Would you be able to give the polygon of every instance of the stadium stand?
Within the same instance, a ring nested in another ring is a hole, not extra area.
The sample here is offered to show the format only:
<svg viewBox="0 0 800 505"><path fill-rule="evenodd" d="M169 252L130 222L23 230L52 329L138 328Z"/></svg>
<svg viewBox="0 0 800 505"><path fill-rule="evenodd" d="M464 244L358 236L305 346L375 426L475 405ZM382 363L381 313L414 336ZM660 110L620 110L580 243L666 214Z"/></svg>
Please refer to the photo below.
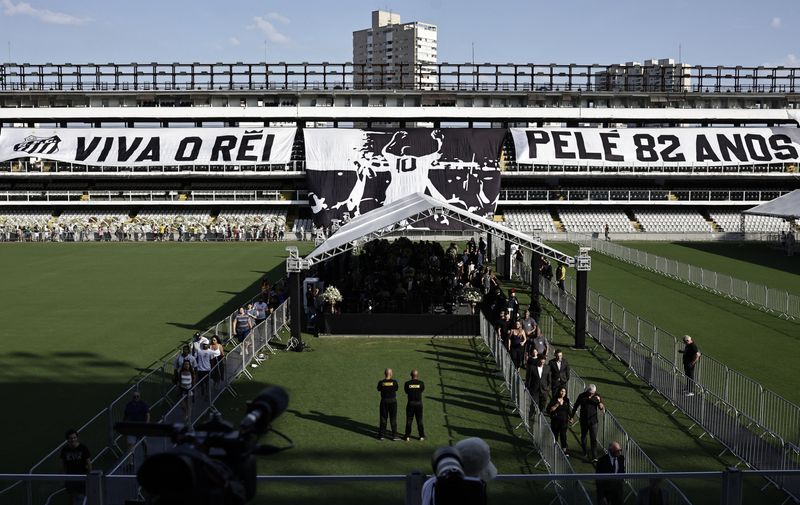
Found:
<svg viewBox="0 0 800 505"><path fill-rule="evenodd" d="M304 219L299 219L295 220L292 226L291 230L293 234L299 233L302 227L303 232L306 233L311 232L313 228L313 221L309 217Z"/></svg>
<svg viewBox="0 0 800 505"><path fill-rule="evenodd" d="M105 211L101 209L94 209L90 210L68 210L61 213L52 229L54 241L120 241L125 239L126 228L130 220L128 212L118 211Z"/></svg>
<svg viewBox="0 0 800 505"><path fill-rule="evenodd" d="M745 229L748 231L754 231L773 232L777 233L781 231L787 231L791 229L790 225L783 219L765 216L747 216L745 219Z"/></svg>
<svg viewBox="0 0 800 505"><path fill-rule="evenodd" d="M551 215L546 209L527 209L523 210L507 210L504 214L505 222L507 225L520 231L527 231L540 230L546 232L556 232Z"/></svg>
<svg viewBox="0 0 800 505"><path fill-rule="evenodd" d="M741 214L736 211L709 211L709 215L713 221L717 224L722 231L727 232L737 232L741 231Z"/></svg>
<svg viewBox="0 0 800 505"><path fill-rule="evenodd" d="M10 209L0 213L0 225L9 226L13 226L33 228L38 226L39 228L46 227L53 217L52 211L33 209Z"/></svg>
<svg viewBox="0 0 800 505"><path fill-rule="evenodd" d="M282 238L281 230L285 228L287 211L280 209L240 209L222 212L215 216L207 209L147 209L137 213L120 210L111 211L100 208L96 209L65 210L55 217L53 212L48 210L9 210L0 212L0 241L102 241L189 240L205 241L212 240L277 240Z"/></svg>
<svg viewBox="0 0 800 505"><path fill-rule="evenodd" d="M558 212L566 231L570 231L587 233L596 232L603 233L605 225L608 224L610 232L617 233L627 233L636 231L633 227L629 218L622 209L602 209L598 210L586 209L563 209Z"/></svg>
<svg viewBox="0 0 800 505"><path fill-rule="evenodd" d="M745 216L745 229L749 232L758 232L777 233L781 231L786 231L791 228L784 219L765 216ZM734 210L710 210L709 215L720 228L726 232L741 232L741 213Z"/></svg>
<svg viewBox="0 0 800 505"><path fill-rule="evenodd" d="M285 237L286 219L287 212L282 209L237 209L220 212L215 221L216 228L225 228L226 232L231 231L233 240L281 240Z"/></svg>
<svg viewBox="0 0 800 505"><path fill-rule="evenodd" d="M641 224L644 232L678 232L701 233L711 233L713 230L711 225L697 210L663 210L637 209L633 211L637 219Z"/></svg>

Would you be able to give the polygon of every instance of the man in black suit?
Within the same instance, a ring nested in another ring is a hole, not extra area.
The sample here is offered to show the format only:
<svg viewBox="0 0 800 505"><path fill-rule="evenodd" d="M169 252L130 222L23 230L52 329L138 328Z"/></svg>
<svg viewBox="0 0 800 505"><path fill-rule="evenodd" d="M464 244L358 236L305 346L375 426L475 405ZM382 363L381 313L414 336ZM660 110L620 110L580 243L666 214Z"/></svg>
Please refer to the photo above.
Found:
<svg viewBox="0 0 800 505"><path fill-rule="evenodd" d="M497 338L502 342L503 348L508 346L509 331L511 328L511 323L508 311L505 308L500 311L500 316L495 326Z"/></svg>
<svg viewBox="0 0 800 505"><path fill-rule="evenodd" d="M533 399L533 401L538 407L540 411L544 411L548 398L548 394L551 388L551 381L550 368L546 365L544 356L537 356L535 366L526 368L526 386Z"/></svg>
<svg viewBox="0 0 800 505"><path fill-rule="evenodd" d="M563 354L561 350L555 350L555 357L549 361L551 380L551 391L554 396L556 392L560 387L567 388L567 384L570 377L570 368L567 360L563 358Z"/></svg>
<svg viewBox="0 0 800 505"><path fill-rule="evenodd" d="M624 480L618 479L613 480L598 480L596 483L598 505L622 505L624 501ZM619 443L615 441L608 446L608 453L600 458L597 463L596 469L596 473L621 474L626 473L625 466L625 458L622 454L621 447Z"/></svg>
<svg viewBox="0 0 800 505"><path fill-rule="evenodd" d="M590 383L586 388L584 392L580 394L574 404L572 415L574 418L576 411L580 410L580 414L579 418L581 434L580 441L584 454L588 456L593 462L596 462L598 417L598 412L604 410L604 406L599 395L596 392L596 386ZM590 454L586 450L586 438L589 434L590 442Z"/></svg>

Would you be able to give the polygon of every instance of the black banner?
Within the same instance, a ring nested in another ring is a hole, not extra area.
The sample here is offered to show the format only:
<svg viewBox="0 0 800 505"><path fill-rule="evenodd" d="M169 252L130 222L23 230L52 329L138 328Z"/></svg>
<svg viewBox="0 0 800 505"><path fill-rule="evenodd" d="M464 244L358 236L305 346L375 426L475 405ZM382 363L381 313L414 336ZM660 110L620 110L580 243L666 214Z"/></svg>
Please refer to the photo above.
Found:
<svg viewBox="0 0 800 505"><path fill-rule="evenodd" d="M506 129L440 129L416 128L399 130L317 129L305 129L307 183L316 227L329 227L334 219L343 222L408 195L419 192L461 207L481 216L488 216L494 213L500 189L500 163L502 142ZM434 221L415 225L424 228L450 228L452 224L438 218Z"/></svg>

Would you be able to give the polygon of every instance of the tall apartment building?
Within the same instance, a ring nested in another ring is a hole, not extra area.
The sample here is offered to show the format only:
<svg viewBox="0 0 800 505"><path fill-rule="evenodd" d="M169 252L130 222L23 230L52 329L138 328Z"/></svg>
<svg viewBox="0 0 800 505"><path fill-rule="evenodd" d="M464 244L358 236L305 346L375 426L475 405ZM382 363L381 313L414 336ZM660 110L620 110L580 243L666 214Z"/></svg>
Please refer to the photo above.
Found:
<svg viewBox="0 0 800 505"><path fill-rule="evenodd" d="M605 71L598 72L594 74L595 85L598 90L619 91L685 91L690 87L689 70L690 64L677 63L672 59L650 59L643 63L635 62L628 62L623 65L612 65Z"/></svg>
<svg viewBox="0 0 800 505"><path fill-rule="evenodd" d="M419 22L401 23L400 14L383 11L372 11L372 28L353 32L354 86L361 89L378 88L392 88L423 89L435 87L438 81L431 65L437 63L437 26Z"/></svg>

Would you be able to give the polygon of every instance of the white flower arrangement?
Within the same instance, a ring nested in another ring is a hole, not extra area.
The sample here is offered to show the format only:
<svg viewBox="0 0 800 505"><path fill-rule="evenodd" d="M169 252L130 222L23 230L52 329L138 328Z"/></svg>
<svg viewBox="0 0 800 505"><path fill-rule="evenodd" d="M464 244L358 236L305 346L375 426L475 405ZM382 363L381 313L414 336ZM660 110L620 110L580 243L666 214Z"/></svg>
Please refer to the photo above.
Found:
<svg viewBox="0 0 800 505"><path fill-rule="evenodd" d="M473 303L479 303L482 299L482 295L477 289L473 288L466 288L463 293L463 297L466 302Z"/></svg>
<svg viewBox="0 0 800 505"><path fill-rule="evenodd" d="M336 287L332 286L328 286L323 293L322 297L325 302L329 303L333 303L342 302L343 298L340 292Z"/></svg>

